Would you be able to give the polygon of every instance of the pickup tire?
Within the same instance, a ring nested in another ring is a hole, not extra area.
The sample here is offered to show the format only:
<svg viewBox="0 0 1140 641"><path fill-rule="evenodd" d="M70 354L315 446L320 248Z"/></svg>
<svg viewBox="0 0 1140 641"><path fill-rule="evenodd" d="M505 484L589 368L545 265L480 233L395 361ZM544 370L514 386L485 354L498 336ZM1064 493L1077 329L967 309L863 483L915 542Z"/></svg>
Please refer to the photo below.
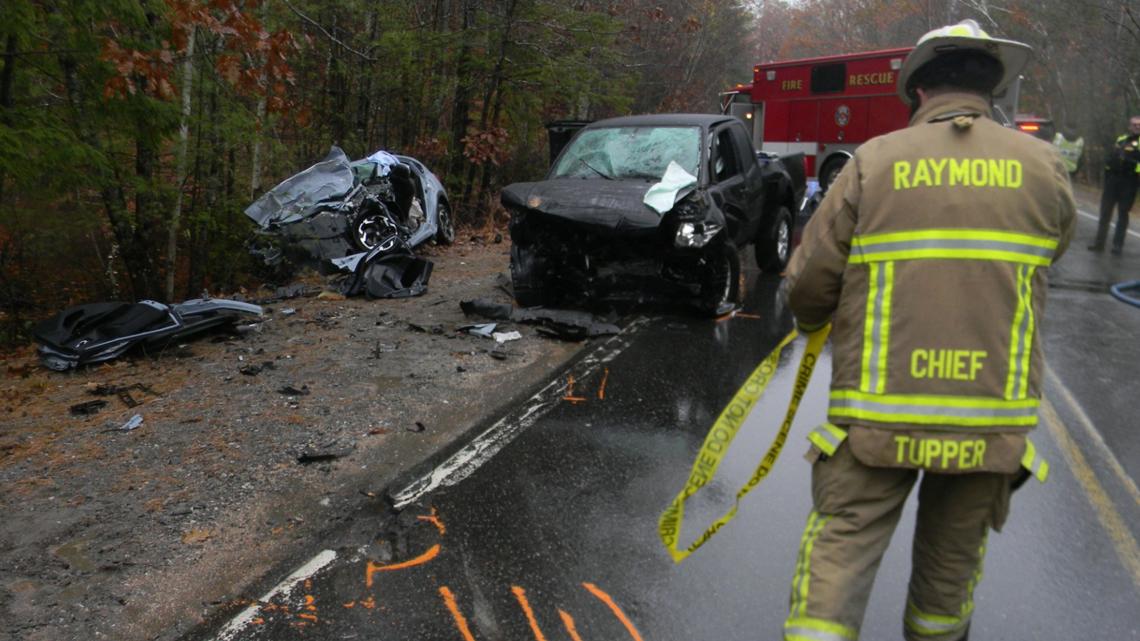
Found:
<svg viewBox="0 0 1140 641"><path fill-rule="evenodd" d="M757 265L761 270L768 272L780 272L786 267L790 258L792 246L792 228L793 220L790 210L785 206L781 206L775 213L772 225L766 229L762 229L760 236L756 239L755 250L755 257Z"/></svg>
<svg viewBox="0 0 1140 641"><path fill-rule="evenodd" d="M738 251L732 240L726 240L711 248L705 259L706 263L701 279L700 298L698 306L703 315L715 317L729 313L741 300L741 265Z"/></svg>
<svg viewBox="0 0 1140 641"><path fill-rule="evenodd" d="M548 305L552 303L554 298L540 274L542 262L531 248L518 245L512 245L510 253L510 270L512 282L512 292L516 301L520 307L532 307Z"/></svg>
<svg viewBox="0 0 1140 641"><path fill-rule="evenodd" d="M835 155L828 159L821 168L818 177L819 188L824 191L833 183L849 159L847 155Z"/></svg>

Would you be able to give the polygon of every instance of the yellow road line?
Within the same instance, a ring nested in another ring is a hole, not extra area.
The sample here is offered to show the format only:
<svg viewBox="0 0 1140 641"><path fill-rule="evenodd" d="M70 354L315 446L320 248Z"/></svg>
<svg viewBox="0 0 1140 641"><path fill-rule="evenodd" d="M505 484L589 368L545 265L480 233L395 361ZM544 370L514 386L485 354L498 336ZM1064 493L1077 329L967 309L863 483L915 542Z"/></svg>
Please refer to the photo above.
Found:
<svg viewBox="0 0 1140 641"><path fill-rule="evenodd" d="M1051 403L1044 399L1041 408L1041 415L1067 461L1070 469L1088 496L1100 523L1108 534L1119 557L1130 573L1135 586L1140 590L1140 549L1130 529L1114 505L1074 440L1064 426Z"/></svg>
<svg viewBox="0 0 1140 641"><path fill-rule="evenodd" d="M1045 372L1051 386L1058 390L1069 409L1075 416L1078 422L1085 432L1101 449L1103 457L1106 461L1135 503L1140 507L1140 490L1108 447L1090 419L1076 399L1047 364Z"/></svg>

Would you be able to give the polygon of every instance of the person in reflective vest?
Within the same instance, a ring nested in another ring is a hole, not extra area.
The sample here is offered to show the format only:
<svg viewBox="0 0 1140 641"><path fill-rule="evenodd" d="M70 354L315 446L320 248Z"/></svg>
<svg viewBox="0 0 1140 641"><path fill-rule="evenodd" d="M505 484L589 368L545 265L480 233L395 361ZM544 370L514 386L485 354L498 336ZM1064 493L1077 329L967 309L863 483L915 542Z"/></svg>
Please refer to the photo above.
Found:
<svg viewBox="0 0 1140 641"><path fill-rule="evenodd" d="M1105 167L1098 228L1095 239L1088 249L1092 251L1102 252L1107 238L1108 227L1115 208L1117 216L1113 238L1112 254L1118 255L1122 254L1131 209L1136 197L1138 184L1140 184L1140 114L1130 119L1128 133L1118 137L1109 152Z"/></svg>
<svg viewBox="0 0 1140 641"><path fill-rule="evenodd" d="M1063 129L1057 132L1053 139L1053 144L1059 151L1070 176L1074 175L1080 167L1083 154L1084 140L1070 124L1066 123Z"/></svg>
<svg viewBox="0 0 1140 641"><path fill-rule="evenodd" d="M989 530L1000 530L1007 517L1011 490L1031 475L1044 482L1049 469L1026 436L1037 425L1042 381L1041 334L1049 267L1066 249L1074 232L1075 208L1067 170L1058 151L1049 143L1001 126L991 118L992 98L1019 75L1032 51L1025 44L989 37L972 19L925 34L901 66L898 93L914 110L908 127L865 142L846 165L804 231L802 244L793 256L782 291L801 331L812 332L831 323L832 375L827 422L809 434L813 503L796 562L783 638L788 641L852 641L857 639L875 574L913 486L921 479L911 575L904 615L904 637L910 641L956 641L967 638Z"/></svg>

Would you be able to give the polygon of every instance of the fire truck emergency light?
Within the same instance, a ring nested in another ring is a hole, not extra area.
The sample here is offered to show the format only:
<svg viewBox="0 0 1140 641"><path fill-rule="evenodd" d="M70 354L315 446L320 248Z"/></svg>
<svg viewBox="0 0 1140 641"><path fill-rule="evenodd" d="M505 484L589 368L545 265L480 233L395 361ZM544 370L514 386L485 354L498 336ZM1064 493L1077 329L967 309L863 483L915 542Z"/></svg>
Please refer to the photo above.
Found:
<svg viewBox="0 0 1140 641"><path fill-rule="evenodd" d="M1019 129L1025 132L1036 132L1040 130L1040 125L1033 123L1024 123L1019 125Z"/></svg>

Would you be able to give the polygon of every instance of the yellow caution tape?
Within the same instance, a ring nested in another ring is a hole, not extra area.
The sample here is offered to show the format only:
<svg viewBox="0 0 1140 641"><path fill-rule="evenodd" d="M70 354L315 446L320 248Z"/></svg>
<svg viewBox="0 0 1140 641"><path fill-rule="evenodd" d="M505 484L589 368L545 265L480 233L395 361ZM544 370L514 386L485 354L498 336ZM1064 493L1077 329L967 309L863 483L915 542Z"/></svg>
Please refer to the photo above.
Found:
<svg viewBox="0 0 1140 641"><path fill-rule="evenodd" d="M678 539L681 529L685 501L711 480L740 428L770 382L782 351L799 335L794 328L760 364L739 389L712 426L694 462L686 485L661 515L658 528L660 537L675 563L679 563L699 548L735 517L741 500L767 476L782 450L793 421L830 330L830 324L808 335L808 343L802 355L791 398L781 427L765 455L746 484L737 491L733 507L705 530L694 542L684 549L678 549Z"/></svg>

